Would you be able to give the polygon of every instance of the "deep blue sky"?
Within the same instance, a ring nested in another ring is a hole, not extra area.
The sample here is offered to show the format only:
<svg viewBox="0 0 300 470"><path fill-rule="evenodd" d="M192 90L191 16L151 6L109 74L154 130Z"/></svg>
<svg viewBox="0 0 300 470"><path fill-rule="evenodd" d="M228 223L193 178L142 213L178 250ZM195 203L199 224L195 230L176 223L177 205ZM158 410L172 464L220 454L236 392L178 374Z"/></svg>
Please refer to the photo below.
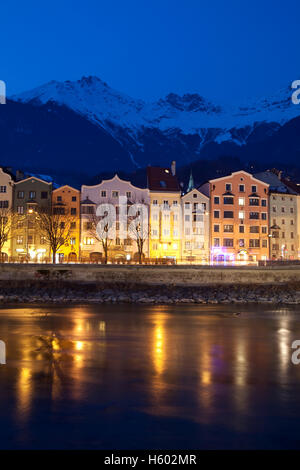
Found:
<svg viewBox="0 0 300 470"><path fill-rule="evenodd" d="M300 77L299 54L300 0L216 0L212 1L192 0L66 0L46 2L26 0L1 3L1 67L0 78L6 81L8 95L29 89L51 80L77 79L84 75L97 75L111 86L132 96L149 100L156 99L172 91L181 94L185 92L197 92L215 101L240 101L250 96L265 96Z"/></svg>

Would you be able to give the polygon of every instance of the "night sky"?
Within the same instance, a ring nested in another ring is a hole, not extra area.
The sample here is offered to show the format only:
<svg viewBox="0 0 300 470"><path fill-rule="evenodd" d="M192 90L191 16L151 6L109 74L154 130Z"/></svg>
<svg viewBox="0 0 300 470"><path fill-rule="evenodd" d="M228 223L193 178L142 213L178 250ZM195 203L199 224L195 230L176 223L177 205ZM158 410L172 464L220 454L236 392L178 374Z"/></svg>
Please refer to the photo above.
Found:
<svg viewBox="0 0 300 470"><path fill-rule="evenodd" d="M0 79L7 81L7 95L30 89L51 80L75 80L84 75L97 75L113 87L134 97L152 101L171 92L179 93L196 92L217 102L241 102L251 96L267 96L296 79L300 79L299 42L300 2L296 0L285 2L281 0L218 0L214 1L188 0L84 0L54 0L47 2L29 0L1 3L1 68Z"/></svg>

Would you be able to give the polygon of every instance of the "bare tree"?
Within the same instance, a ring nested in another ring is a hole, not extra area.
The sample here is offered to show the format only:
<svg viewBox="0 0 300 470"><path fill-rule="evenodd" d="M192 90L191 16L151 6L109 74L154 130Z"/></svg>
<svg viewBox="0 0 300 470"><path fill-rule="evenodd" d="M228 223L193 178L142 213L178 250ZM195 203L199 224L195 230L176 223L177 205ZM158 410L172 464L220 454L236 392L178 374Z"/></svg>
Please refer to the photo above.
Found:
<svg viewBox="0 0 300 470"><path fill-rule="evenodd" d="M141 264L144 257L144 253L145 245L149 239L150 231L150 226L148 214L148 206L142 202L140 203L136 203L129 208L128 213L128 233L129 237L135 241L137 245L139 264Z"/></svg>
<svg viewBox="0 0 300 470"><path fill-rule="evenodd" d="M104 258L104 264L107 264L108 260L109 249L112 244L113 240L111 237L112 225L112 221L108 218L106 212L102 215L98 215L94 212L89 214L88 214L86 219L87 228L86 230L92 238L96 239L101 245L103 250Z"/></svg>
<svg viewBox="0 0 300 470"><path fill-rule="evenodd" d="M38 210L36 214L36 219L37 227L40 233L45 239L45 240L49 246L52 253L52 260L55 265L56 262L56 254L61 247L65 244L69 242L71 233L71 225L75 218L71 215L69 211L64 208L56 207L54 207L43 209Z"/></svg>
<svg viewBox="0 0 300 470"><path fill-rule="evenodd" d="M15 215L11 209L7 208L0 208L0 263L2 260L2 256L3 258L2 252L4 244L12 237L13 229L15 222Z"/></svg>

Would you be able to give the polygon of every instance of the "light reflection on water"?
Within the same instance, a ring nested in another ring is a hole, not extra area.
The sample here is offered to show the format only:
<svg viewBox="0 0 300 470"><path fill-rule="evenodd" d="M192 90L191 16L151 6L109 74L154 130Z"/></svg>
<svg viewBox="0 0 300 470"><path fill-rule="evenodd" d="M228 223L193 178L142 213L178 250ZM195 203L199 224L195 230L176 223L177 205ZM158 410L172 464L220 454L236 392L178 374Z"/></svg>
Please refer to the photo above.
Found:
<svg viewBox="0 0 300 470"><path fill-rule="evenodd" d="M0 367L0 389L1 411L0 448L7 448L280 448L298 448L300 443L298 425L300 414L300 366L291 365L291 341L300 338L300 327L297 309L274 309L263 307L239 308L240 316L231 315L236 309L230 306L147 306L108 306L4 308L0 311L0 338L7 344L7 364Z"/></svg>

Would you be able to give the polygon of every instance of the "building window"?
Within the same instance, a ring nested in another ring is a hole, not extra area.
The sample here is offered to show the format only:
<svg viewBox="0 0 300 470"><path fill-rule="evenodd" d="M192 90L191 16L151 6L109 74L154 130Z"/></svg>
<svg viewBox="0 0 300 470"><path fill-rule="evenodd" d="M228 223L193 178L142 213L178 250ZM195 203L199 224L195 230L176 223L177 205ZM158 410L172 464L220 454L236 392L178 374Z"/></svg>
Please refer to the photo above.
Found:
<svg viewBox="0 0 300 470"><path fill-rule="evenodd" d="M282 207L281 210L282 213L286 212L285 211L285 207Z"/></svg>
<svg viewBox="0 0 300 470"><path fill-rule="evenodd" d="M263 220L267 220L267 213L261 213L261 219Z"/></svg>
<svg viewBox="0 0 300 470"><path fill-rule="evenodd" d="M267 240L263 239L265 240L262 240L262 248L267 248Z"/></svg>
<svg viewBox="0 0 300 470"><path fill-rule="evenodd" d="M239 247L245 247L245 240L243 239L239 239Z"/></svg>
<svg viewBox="0 0 300 470"><path fill-rule="evenodd" d="M292 226L293 224L294 226L294 220L292 218L290 222Z"/></svg>
<svg viewBox="0 0 300 470"><path fill-rule="evenodd" d="M62 200L62 196L57 196L57 202L61 202Z"/></svg>
<svg viewBox="0 0 300 470"><path fill-rule="evenodd" d="M229 232L233 233L234 229L233 231L233 225L224 225L223 231L225 232Z"/></svg>
<svg viewBox="0 0 300 470"><path fill-rule="evenodd" d="M0 208L8 208L9 206L9 201L5 200L4 201L0 201Z"/></svg>
<svg viewBox="0 0 300 470"><path fill-rule="evenodd" d="M232 187L230 183L226 183L225 186L225 190L227 191L231 191Z"/></svg>
<svg viewBox="0 0 300 470"><path fill-rule="evenodd" d="M263 234L267 234L267 227L265 226L262 227L262 232Z"/></svg>
<svg viewBox="0 0 300 470"><path fill-rule="evenodd" d="M93 238L91 237L84 237L84 244L87 245L93 245L95 242Z"/></svg>
<svg viewBox="0 0 300 470"><path fill-rule="evenodd" d="M245 229L244 231L245 227L242 225L240 225L239 228L239 233L244 233Z"/></svg>
<svg viewBox="0 0 300 470"><path fill-rule="evenodd" d="M94 207L92 206L82 206L82 214L94 214L95 210L94 212Z"/></svg>
<svg viewBox="0 0 300 470"><path fill-rule="evenodd" d="M223 241L223 246L226 247L233 247L233 239L228 238L224 238Z"/></svg>
<svg viewBox="0 0 300 470"><path fill-rule="evenodd" d="M294 213L294 209L292 208L290 208L290 213Z"/></svg>
<svg viewBox="0 0 300 470"><path fill-rule="evenodd" d="M106 197L106 191L104 190L102 191L101 192L101 197Z"/></svg>
<svg viewBox="0 0 300 470"><path fill-rule="evenodd" d="M41 236L40 239L40 244L42 245L46 244L46 237L45 236Z"/></svg>
<svg viewBox="0 0 300 470"><path fill-rule="evenodd" d="M76 202L77 198L76 196L72 196L72 202Z"/></svg>
<svg viewBox="0 0 300 470"><path fill-rule="evenodd" d="M77 210L75 209L77 208L71 208L71 215L76 215Z"/></svg>
<svg viewBox="0 0 300 470"><path fill-rule="evenodd" d="M131 192L129 191L127 192L126 193L126 197L129 199L131 199Z"/></svg>
<svg viewBox="0 0 300 470"><path fill-rule="evenodd" d="M224 211L224 218L233 218L234 216L234 215L233 211Z"/></svg>
<svg viewBox="0 0 300 470"><path fill-rule="evenodd" d="M214 211L214 218L219 218L219 213L221 213L217 210L218 211Z"/></svg>
<svg viewBox="0 0 300 470"><path fill-rule="evenodd" d="M240 211L238 214L238 218L242 220L243 220L245 216L244 217L244 212Z"/></svg>
<svg viewBox="0 0 300 470"><path fill-rule="evenodd" d="M233 197L224 197L224 204L230 204L232 205L234 201Z"/></svg>
<svg viewBox="0 0 300 470"><path fill-rule="evenodd" d="M252 185L251 188L252 193L256 193L257 191L257 186L256 185Z"/></svg>
<svg viewBox="0 0 300 470"><path fill-rule="evenodd" d="M292 231L291 233L291 239L295 238L294 237L294 233Z"/></svg>
<svg viewBox="0 0 300 470"><path fill-rule="evenodd" d="M153 205L158 205L158 201L157 200L153 200Z"/></svg>
<svg viewBox="0 0 300 470"><path fill-rule="evenodd" d="M23 199L24 197L24 191L18 191L17 196L18 199Z"/></svg>
<svg viewBox="0 0 300 470"><path fill-rule="evenodd" d="M239 185L239 192L245 192L245 186L246 185L243 184Z"/></svg>
<svg viewBox="0 0 300 470"><path fill-rule="evenodd" d="M63 207L56 207L53 209L53 213L56 215L64 215L65 213L65 208Z"/></svg>
<svg viewBox="0 0 300 470"><path fill-rule="evenodd" d="M214 232L219 232L219 225L214 225Z"/></svg>
<svg viewBox="0 0 300 470"><path fill-rule="evenodd" d="M250 239L249 242L249 247L252 248L259 248L260 246L260 240L258 239Z"/></svg>
<svg viewBox="0 0 300 470"><path fill-rule="evenodd" d="M6 193L6 186L0 186L0 193Z"/></svg>
<svg viewBox="0 0 300 470"><path fill-rule="evenodd" d="M112 191L112 197L117 198L119 196L119 192L117 191Z"/></svg>
<svg viewBox="0 0 300 470"><path fill-rule="evenodd" d="M214 238L214 247L219 247L220 245L220 239L218 238Z"/></svg>
<svg viewBox="0 0 300 470"><path fill-rule="evenodd" d="M217 196L215 196L214 199L214 204L217 204L218 205L220 201L220 198Z"/></svg>
<svg viewBox="0 0 300 470"><path fill-rule="evenodd" d="M250 233L259 233L259 226L250 226Z"/></svg>
<svg viewBox="0 0 300 470"><path fill-rule="evenodd" d="M36 191L30 191L29 194L29 198L31 199L35 199L36 197Z"/></svg>
<svg viewBox="0 0 300 470"><path fill-rule="evenodd" d="M190 209L190 202L185 202L185 209Z"/></svg>
<svg viewBox="0 0 300 470"><path fill-rule="evenodd" d="M250 206L259 206L259 199L257 198L250 198L249 203Z"/></svg>
<svg viewBox="0 0 300 470"><path fill-rule="evenodd" d="M23 236L19 236L21 235L17 236L17 244L19 245L23 244Z"/></svg>
<svg viewBox="0 0 300 470"><path fill-rule="evenodd" d="M259 219L259 213L257 212L250 212L249 217L251 219Z"/></svg>
<svg viewBox="0 0 300 470"><path fill-rule="evenodd" d="M76 239L77 238L74 237L70 238L70 245L76 245Z"/></svg>
<svg viewBox="0 0 300 470"><path fill-rule="evenodd" d="M24 214L24 207L22 206L17 206L17 213L20 214Z"/></svg>
<svg viewBox="0 0 300 470"><path fill-rule="evenodd" d="M48 192L46 191L42 191L41 194L41 199L48 199Z"/></svg>
<svg viewBox="0 0 300 470"><path fill-rule="evenodd" d="M197 193L193 193L193 198L197 198Z"/></svg>
<svg viewBox="0 0 300 470"><path fill-rule="evenodd" d="M28 244L33 244L33 235L28 235Z"/></svg>
<svg viewBox="0 0 300 470"><path fill-rule="evenodd" d="M84 229L87 230L92 230L93 224L92 222L86 222L84 225ZM76 225L75 221L74 224Z"/></svg>
<svg viewBox="0 0 300 470"><path fill-rule="evenodd" d="M266 199L262 199L261 202L262 207L266 207L267 205L267 200Z"/></svg>
<svg viewBox="0 0 300 470"><path fill-rule="evenodd" d="M244 206L245 202L244 198L240 198L238 199L238 203L240 206Z"/></svg>

